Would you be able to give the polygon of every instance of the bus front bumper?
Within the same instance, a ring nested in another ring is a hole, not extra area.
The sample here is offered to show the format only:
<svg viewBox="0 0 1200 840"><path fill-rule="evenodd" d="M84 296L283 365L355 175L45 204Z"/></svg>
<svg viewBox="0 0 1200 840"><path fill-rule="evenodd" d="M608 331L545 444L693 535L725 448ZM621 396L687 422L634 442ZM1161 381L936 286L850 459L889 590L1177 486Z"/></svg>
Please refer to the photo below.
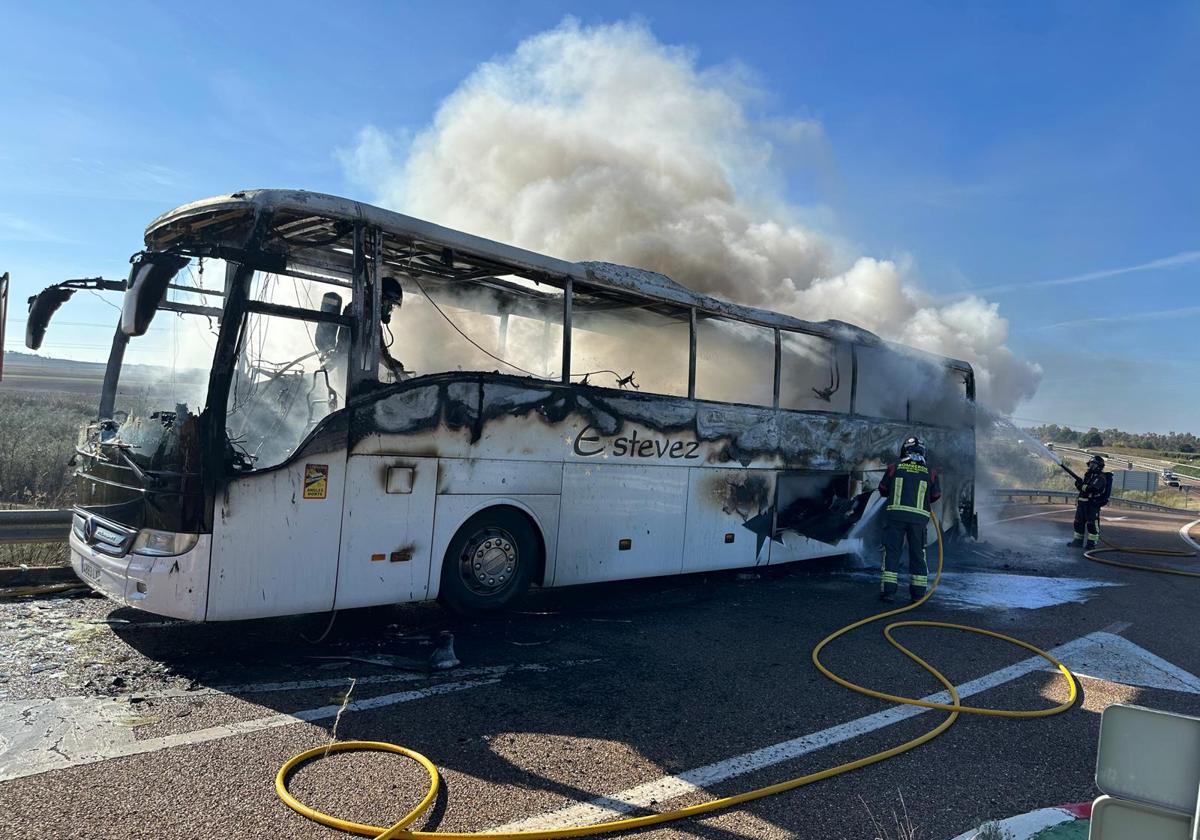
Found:
<svg viewBox="0 0 1200 840"><path fill-rule="evenodd" d="M185 553L174 556L152 556L129 553L122 556L115 556L99 551L73 533L70 538L71 564L76 575L91 588L119 604L159 615L193 621L203 621L206 613L209 565L211 550L211 535L200 535L194 547Z"/></svg>

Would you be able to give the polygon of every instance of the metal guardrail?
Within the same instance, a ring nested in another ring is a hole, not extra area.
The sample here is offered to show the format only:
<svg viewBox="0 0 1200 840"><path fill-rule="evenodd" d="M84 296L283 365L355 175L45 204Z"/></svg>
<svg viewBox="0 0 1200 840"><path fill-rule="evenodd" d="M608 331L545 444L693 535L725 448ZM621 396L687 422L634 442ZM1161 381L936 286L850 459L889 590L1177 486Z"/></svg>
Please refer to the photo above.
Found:
<svg viewBox="0 0 1200 840"><path fill-rule="evenodd" d="M1078 494L1074 491L1047 489L1017 489L997 489L993 490L993 496L1012 502L1019 498L1028 498L1032 501L1038 501L1043 498L1049 503L1057 501L1061 503L1074 503ZM1113 496L1110 498L1109 505L1139 510L1145 510L1172 513L1194 514L1198 511L1181 508L1177 508Z"/></svg>
<svg viewBox="0 0 1200 840"><path fill-rule="evenodd" d="M0 544L10 544L64 541L69 535L73 512L68 509L20 509L16 510L0 510Z"/></svg>

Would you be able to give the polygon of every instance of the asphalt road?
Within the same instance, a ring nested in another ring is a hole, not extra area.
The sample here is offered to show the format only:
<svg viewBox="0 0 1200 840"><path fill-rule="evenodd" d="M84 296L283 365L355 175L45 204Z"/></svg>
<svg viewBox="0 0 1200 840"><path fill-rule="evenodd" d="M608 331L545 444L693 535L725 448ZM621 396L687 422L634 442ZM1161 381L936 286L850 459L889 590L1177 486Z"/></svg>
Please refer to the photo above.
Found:
<svg viewBox="0 0 1200 840"><path fill-rule="evenodd" d="M439 765L446 786L425 825L449 831L553 824L553 812L605 796L655 811L762 786L887 748L935 726L943 714L902 709L848 692L819 676L809 660L810 649L827 632L877 609L872 572L824 564L534 593L517 613L475 620L454 619L433 604L342 615L323 644L305 642L325 630L327 616L203 626L158 620L95 598L0 603L0 836L7 838L131 838L336 837L282 807L273 794L274 771L291 753L330 742L336 712L352 679L357 680L336 736L399 742L426 753ZM1194 713L1200 685L1200 651L1194 643L1194 607L1200 581L1093 565L1068 548L1071 510L1060 507L1020 505L988 510L985 544L949 546L943 588L917 617L977 624L1060 650L1079 675L1081 699L1063 716L1021 721L965 717L934 742L880 764L715 815L647 830L648 837L876 838L870 814L893 828L893 812L905 811L922 839L950 838L984 820L1096 796L1092 778L1099 711L1116 701ZM973 704L1042 709L1067 696L1063 679L1032 665L997 674L1029 655L998 642L950 631L908 629L902 638L959 684L983 679ZM424 792L416 767L389 755L336 755L298 772L292 790L311 805L362 821L388 824ZM867 628L835 644L826 661L847 677L890 691L923 696L939 687ZM1103 526L1104 537L1118 543L1178 548L1184 517L1116 510ZM461 667L436 676L404 669L425 661L442 629L453 632ZM557 819L595 819L597 805Z"/></svg>

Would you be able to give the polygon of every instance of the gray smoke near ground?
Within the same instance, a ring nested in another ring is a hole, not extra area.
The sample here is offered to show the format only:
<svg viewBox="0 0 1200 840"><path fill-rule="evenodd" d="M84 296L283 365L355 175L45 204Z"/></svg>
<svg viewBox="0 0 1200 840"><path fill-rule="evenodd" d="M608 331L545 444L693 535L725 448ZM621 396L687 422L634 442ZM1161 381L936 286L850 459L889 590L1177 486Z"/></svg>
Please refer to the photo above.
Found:
<svg viewBox="0 0 1200 840"><path fill-rule="evenodd" d="M1006 345L1008 325L994 304L973 296L941 306L919 287L908 269L894 261L857 255L841 241L804 223L815 212L787 201L778 186L786 182L788 160L828 156L822 126L808 119L758 120L752 115L766 97L734 69L700 69L693 52L660 43L644 25L629 22L587 28L570 19L558 27L527 39L511 54L481 65L442 104L432 124L407 141L369 125L341 156L349 177L373 191L372 199L409 214L566 259L615 261L661 272L698 291L815 320L838 318L923 350L964 359L976 366L981 399L1005 412L1033 394L1042 375L1039 366L1016 358Z"/></svg>

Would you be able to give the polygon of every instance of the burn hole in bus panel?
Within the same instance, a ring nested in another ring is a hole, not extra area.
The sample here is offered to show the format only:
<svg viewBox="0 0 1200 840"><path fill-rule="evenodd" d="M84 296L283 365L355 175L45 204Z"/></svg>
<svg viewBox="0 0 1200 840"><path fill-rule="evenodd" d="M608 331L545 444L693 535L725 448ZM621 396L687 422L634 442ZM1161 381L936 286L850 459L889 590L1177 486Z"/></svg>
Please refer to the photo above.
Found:
<svg viewBox="0 0 1200 840"><path fill-rule="evenodd" d="M847 538L866 512L875 487L870 480L871 472L826 472L802 471L781 473L777 478L776 517L775 528L776 536L785 531L791 531L819 542L834 545Z"/></svg>

